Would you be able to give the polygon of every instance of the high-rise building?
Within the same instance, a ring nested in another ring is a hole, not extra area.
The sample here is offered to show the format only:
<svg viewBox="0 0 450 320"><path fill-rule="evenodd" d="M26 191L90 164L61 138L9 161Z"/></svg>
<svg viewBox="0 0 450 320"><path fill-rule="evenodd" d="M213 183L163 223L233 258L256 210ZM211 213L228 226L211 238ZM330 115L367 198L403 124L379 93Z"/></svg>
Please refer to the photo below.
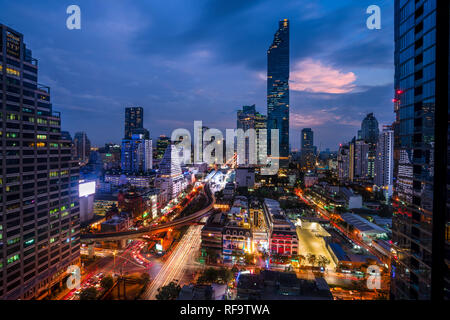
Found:
<svg viewBox="0 0 450 320"><path fill-rule="evenodd" d="M350 161L349 178L351 182L357 180L363 183L369 176L369 165L370 145L362 140L357 140L353 139L349 144Z"/></svg>
<svg viewBox="0 0 450 320"><path fill-rule="evenodd" d="M264 115L256 111L255 105L250 106L243 106L242 110L237 110L237 128L246 131L249 129L255 129L255 144L257 155L258 164L263 162L263 158L267 153L267 143L260 144L261 136L260 138L260 133L262 129L267 129L267 117ZM245 163L248 164L249 162L249 137L245 137Z"/></svg>
<svg viewBox="0 0 450 320"><path fill-rule="evenodd" d="M125 130L124 139L131 139L133 132L133 130L138 129L142 129L143 127L143 117L144 117L143 113L144 111L142 107L128 107L126 108L125 109Z"/></svg>
<svg viewBox="0 0 450 320"><path fill-rule="evenodd" d="M61 120L60 113L53 110L50 100L50 88L38 84L38 63L23 41L23 35L0 23L0 209L0 300L43 298L58 286L70 275L65 272L69 265L78 265L80 260L80 232L78 191L79 169L77 162L71 159L71 142L61 138Z"/></svg>
<svg viewBox="0 0 450 320"><path fill-rule="evenodd" d="M346 181L350 179L350 150L349 145L340 145L337 156L338 175L338 179L341 181Z"/></svg>
<svg viewBox="0 0 450 320"><path fill-rule="evenodd" d="M135 128L137 129L133 129L131 133L133 134L131 135L135 134L142 135L144 139L149 140L150 140L150 134L148 130L144 128Z"/></svg>
<svg viewBox="0 0 450 320"><path fill-rule="evenodd" d="M129 173L143 173L147 172L152 169L153 164L152 161L152 139L146 139L144 134L133 134L131 139L122 139L121 158L121 167L122 171Z"/></svg>
<svg viewBox="0 0 450 320"><path fill-rule="evenodd" d="M378 140L376 152L375 167L375 172L374 185L382 190L387 200L392 196L393 188L393 160L394 138L394 131L389 128L384 128L380 135Z"/></svg>
<svg viewBox="0 0 450 320"><path fill-rule="evenodd" d="M395 151L394 192L393 198L394 214L392 231L393 255L391 266L391 298L396 299L449 299L449 248L448 209L449 203L445 186L448 175L448 113L450 109L448 100L449 27L449 1L430 0L426 1L410 0L395 0L395 56L395 76L394 83L395 89L394 110L396 114L396 122L394 128ZM435 156L435 151L439 151L439 157Z"/></svg>
<svg viewBox="0 0 450 320"><path fill-rule="evenodd" d="M369 149L367 165L368 163L368 178L374 179L375 169L374 171L376 152L376 144L378 140L379 132L379 126L378 122L373 113L368 113L362 122L360 132L358 131L358 135L360 133L361 137L362 140L369 144Z"/></svg>
<svg viewBox="0 0 450 320"><path fill-rule="evenodd" d="M361 139L368 143L375 144L377 143L379 132L379 126L378 122L373 113L370 113L366 115L366 117L362 120L360 135L361 133Z"/></svg>
<svg viewBox="0 0 450 320"><path fill-rule="evenodd" d="M303 170L312 170L315 168L316 156L316 150L314 146L313 136L313 132L311 128L304 128L301 132L301 166Z"/></svg>
<svg viewBox="0 0 450 320"><path fill-rule="evenodd" d="M303 128L301 134L301 150L311 148L313 148L314 144L314 138L313 140L314 135L312 129L310 128Z"/></svg>
<svg viewBox="0 0 450 320"><path fill-rule="evenodd" d="M79 162L86 163L89 161L91 145L89 140L85 132L78 132L76 133L75 133L73 141L75 154L74 155L75 159L79 161Z"/></svg>
<svg viewBox="0 0 450 320"><path fill-rule="evenodd" d="M171 143L170 138L163 135L160 135L157 140L156 145L155 155L155 159L162 159L167 148L170 144Z"/></svg>
<svg viewBox="0 0 450 320"><path fill-rule="evenodd" d="M183 176L181 166L180 164L181 160L179 156L179 152L174 144L170 144L167 148L162 159L160 163L159 168L158 176L155 182L155 187L161 189L161 199L163 203L168 201L176 197L180 192L184 190L187 185L186 180Z"/></svg>
<svg viewBox="0 0 450 320"><path fill-rule="evenodd" d="M273 156L274 152L271 149L271 129L279 129L279 150L280 168L287 168L289 161L289 65L289 21L285 19L279 22L279 27L274 36L273 42L269 48L267 54L268 61L267 78L267 124L268 134L267 138L268 144L268 153Z"/></svg>

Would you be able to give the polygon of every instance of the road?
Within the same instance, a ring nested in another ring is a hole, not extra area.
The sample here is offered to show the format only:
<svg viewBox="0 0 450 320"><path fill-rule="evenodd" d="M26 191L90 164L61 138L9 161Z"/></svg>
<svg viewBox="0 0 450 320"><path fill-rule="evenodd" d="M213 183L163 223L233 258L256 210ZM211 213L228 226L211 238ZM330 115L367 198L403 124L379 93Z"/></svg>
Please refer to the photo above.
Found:
<svg viewBox="0 0 450 320"><path fill-rule="evenodd" d="M143 299L148 300L152 300L156 299L157 289L166 285L174 280L181 280L187 268L188 262L189 264L199 251L201 243L201 233L202 225L194 225L189 227L187 231L178 244L173 252L164 264L157 275L150 284L143 296Z"/></svg>

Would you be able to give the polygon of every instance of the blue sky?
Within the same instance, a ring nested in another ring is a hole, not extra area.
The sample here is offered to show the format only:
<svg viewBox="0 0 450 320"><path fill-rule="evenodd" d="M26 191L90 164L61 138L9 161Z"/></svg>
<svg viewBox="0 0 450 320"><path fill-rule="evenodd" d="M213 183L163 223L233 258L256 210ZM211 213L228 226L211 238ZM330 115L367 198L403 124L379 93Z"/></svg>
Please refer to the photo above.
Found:
<svg viewBox="0 0 450 320"><path fill-rule="evenodd" d="M39 61L39 82L50 86L55 110L61 111L63 129L71 132L86 131L93 144L100 145L106 142L120 142L123 136L124 107L137 105L145 108L144 124L153 138L163 134L170 135L174 128L185 128L192 130L194 120L202 120L207 127L222 129L235 127L237 109L243 105L256 104L258 111L266 114L266 54L280 19L289 18L291 51L290 132L292 148L299 148L302 127L311 127L315 133L315 144L322 149L329 148L335 151L339 143L350 140L356 133L366 113L373 112L381 125L392 123L394 118L392 102L393 90L393 1L335 0L310 1L302 0L148 0L103 0L69 1L1 0L0 22L24 34L25 42ZM66 7L75 3L81 7L81 30L67 30L66 25ZM369 30L366 26L366 8L373 4L381 7L381 30Z"/></svg>

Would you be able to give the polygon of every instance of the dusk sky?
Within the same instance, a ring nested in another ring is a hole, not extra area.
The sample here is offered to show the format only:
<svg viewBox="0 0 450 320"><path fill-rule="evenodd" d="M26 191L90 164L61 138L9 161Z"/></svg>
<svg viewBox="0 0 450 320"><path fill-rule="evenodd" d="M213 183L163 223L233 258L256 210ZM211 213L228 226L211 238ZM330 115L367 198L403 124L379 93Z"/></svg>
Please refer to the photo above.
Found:
<svg viewBox="0 0 450 320"><path fill-rule="evenodd" d="M160 134L170 135L174 128L193 129L193 120L202 120L206 127L222 129L236 127L236 111L244 105L256 104L257 110L266 115L266 86L267 50L272 41L280 19L290 19L291 70L290 77L290 140L292 149L299 149L301 128L311 127L315 134L315 146L337 150L338 144L349 141L355 135L366 113L373 112L381 125L393 123L394 117L392 102L394 69L393 60L393 1L337 0L321 1L299 0L177 0L156 1L120 0L52 1L38 0L1 0L0 22L24 34L25 42L39 61L39 82L51 87L53 109L62 112L62 128L73 134L77 131L85 131L93 144L98 146L108 142L120 143L124 133L124 108L128 106L144 106L144 126L155 140ZM81 7L81 30L67 30L66 25L66 7L75 3ZM369 30L366 26L366 8L373 4L381 7L381 30Z"/></svg>

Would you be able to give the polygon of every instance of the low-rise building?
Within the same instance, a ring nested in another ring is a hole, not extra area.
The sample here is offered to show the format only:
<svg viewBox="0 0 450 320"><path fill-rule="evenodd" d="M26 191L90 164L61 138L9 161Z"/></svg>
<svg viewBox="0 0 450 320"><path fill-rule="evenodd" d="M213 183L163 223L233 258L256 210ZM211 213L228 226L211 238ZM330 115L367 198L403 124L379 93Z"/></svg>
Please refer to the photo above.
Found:
<svg viewBox="0 0 450 320"><path fill-rule="evenodd" d="M226 184L224 189L223 190L223 198L226 199L232 199L234 197L235 189L235 184L232 182L230 182Z"/></svg>
<svg viewBox="0 0 450 320"><path fill-rule="evenodd" d="M354 232L357 237L358 238L363 241L370 244L374 239L388 239L388 231L385 229L369 221L364 218L359 216L348 212L341 215L341 219L346 223L347 227L347 233Z"/></svg>
<svg viewBox="0 0 450 320"><path fill-rule="evenodd" d="M103 184L102 188L106 190L128 184L135 187L140 188L146 188L152 185L154 181L156 176L154 172L151 172L139 174L123 174L117 171L106 172L105 176L104 183L109 183L109 186Z"/></svg>
<svg viewBox="0 0 450 320"><path fill-rule="evenodd" d="M285 215L281 209L278 201L266 198L263 204L264 214L269 230L269 253L274 254L289 256L296 255L298 254L298 238L295 226Z"/></svg>
<svg viewBox="0 0 450 320"><path fill-rule="evenodd" d="M181 289L178 297L177 300L214 300L215 295L213 287L210 285L198 285L191 284L187 285L184 285Z"/></svg>
<svg viewBox="0 0 450 320"><path fill-rule="evenodd" d="M213 214L209 217L201 231L201 245L202 255L209 255L209 259L222 259L223 241L223 229L227 221L227 217L223 212Z"/></svg>
<svg viewBox="0 0 450 320"><path fill-rule="evenodd" d="M237 187L242 187L253 188L255 184L255 168L251 167L240 167L235 169L235 178Z"/></svg>
<svg viewBox="0 0 450 320"><path fill-rule="evenodd" d="M342 187L341 189L340 187L340 192L345 200L346 200L347 207L348 209L357 208L362 208L362 196L354 193L350 188L348 188Z"/></svg>
<svg viewBox="0 0 450 320"><path fill-rule="evenodd" d="M278 271L263 270L260 274L240 274L237 280L237 300L332 300L333 298L329 286L323 278L316 278L313 280L300 279L293 273L280 272Z"/></svg>
<svg viewBox="0 0 450 320"><path fill-rule="evenodd" d="M123 212L121 213L113 216L109 219L101 223L101 232L117 232L128 229L131 225L131 221L130 217L128 213Z"/></svg>

